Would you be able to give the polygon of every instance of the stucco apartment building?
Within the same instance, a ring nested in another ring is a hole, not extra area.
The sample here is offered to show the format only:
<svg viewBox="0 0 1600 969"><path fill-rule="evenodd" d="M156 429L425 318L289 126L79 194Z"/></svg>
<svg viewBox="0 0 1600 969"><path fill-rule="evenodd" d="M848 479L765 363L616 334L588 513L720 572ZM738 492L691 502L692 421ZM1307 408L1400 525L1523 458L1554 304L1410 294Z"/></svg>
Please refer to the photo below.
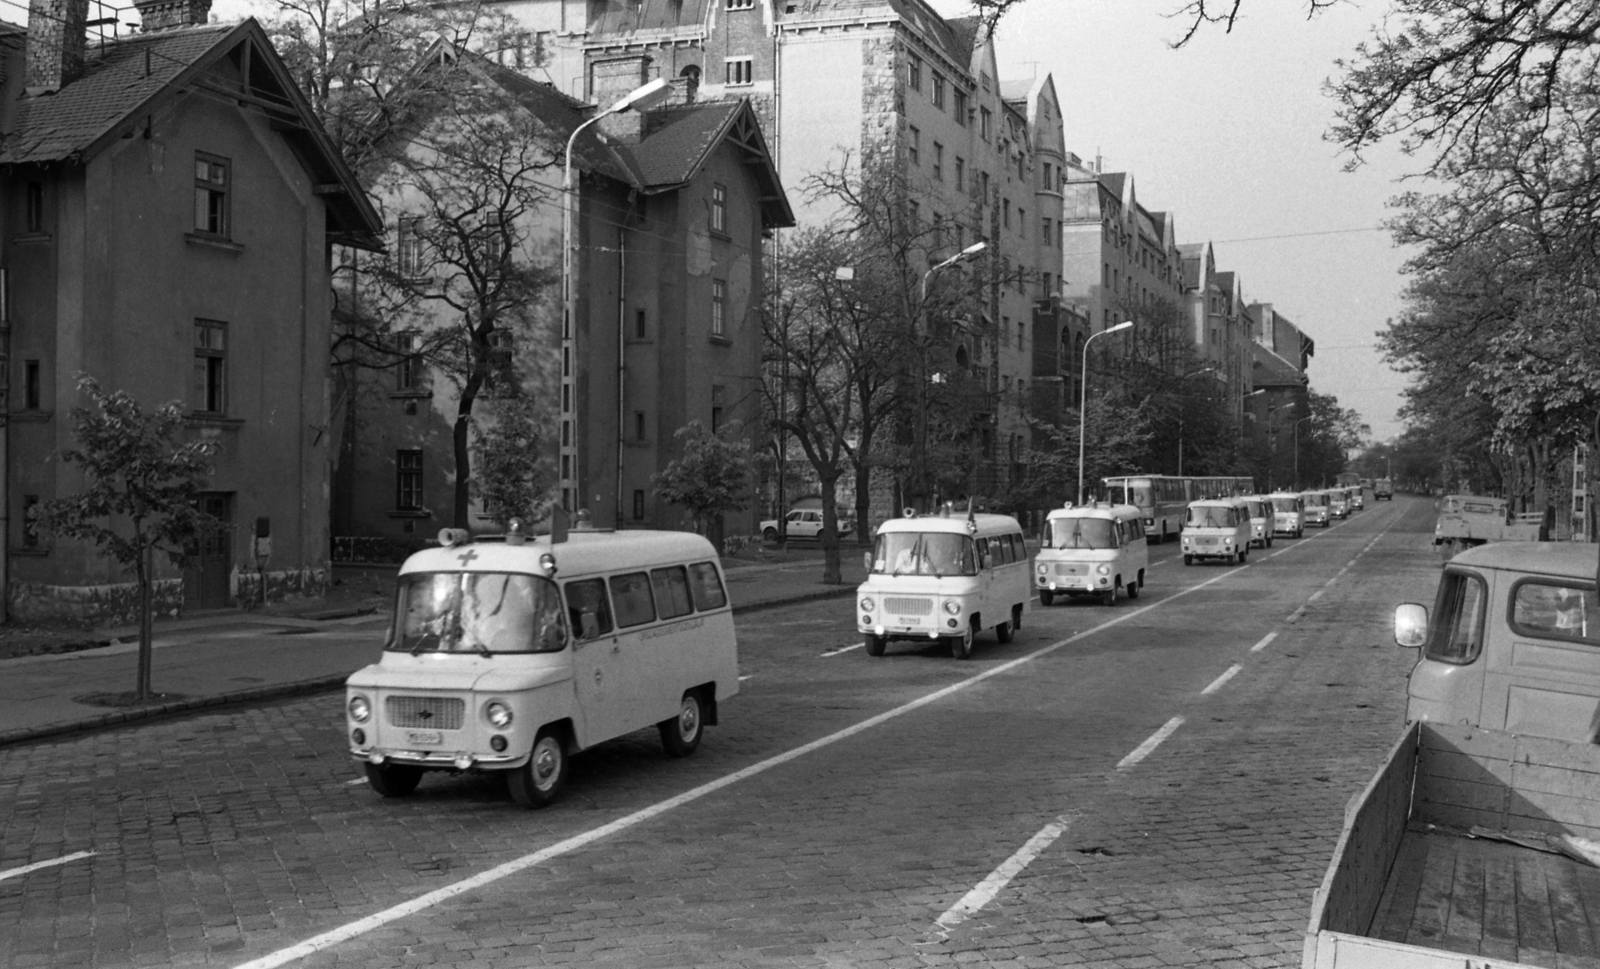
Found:
<svg viewBox="0 0 1600 969"><path fill-rule="evenodd" d="M1024 82L1003 81L992 45L982 40L974 20L946 20L920 0L640 0L636 3L588 3L583 0L512 0L501 7L526 26L525 38L498 56L582 100L599 101L598 91L652 77L671 79L686 101L748 98L767 133L782 184L788 189L799 225L821 225L833 214L824 203L804 196L808 177L889 150L916 192L918 217L949 222L948 249L928 253L929 265L982 237L990 243L988 304L973 338L948 363L983 381L992 402L975 431L989 459L974 488L989 494L1002 487L1028 443L1023 409L1041 387L1050 407L1059 407L1074 371L1069 352L1084 323L1059 298L1062 271L1060 193L1067 159L1061 106L1049 75Z"/></svg>
<svg viewBox="0 0 1600 969"><path fill-rule="evenodd" d="M553 281L535 295L529 334L506 330L517 342L518 380L555 416L558 438L550 441L563 504L570 512L586 510L593 524L610 527L683 527L682 512L661 499L650 479L682 452L675 432L693 420L714 431L738 421L747 435L759 422L766 236L794 222L753 108L745 99L668 106L606 117L578 134L574 147L572 344L563 347L560 272L563 235L563 145L594 113L593 107L515 69L462 50L459 63L483 84L498 86L559 163L524 174L541 198L521 209L510 232L513 263L542 270ZM455 523L451 434L460 417L458 384L420 360L413 364L362 371L344 409L334 528L338 536L378 537L414 544ZM423 279L447 273L428 250L402 238L410 221L429 213L379 178L373 193L383 215L391 255L357 258L413 258L408 274ZM603 108L640 84L644 78L612 75L592 93ZM753 533L755 508L725 522L730 533ZM475 501L467 527L497 528ZM491 401L479 400L472 420L493 422ZM405 151L438 142L427 126ZM441 304L434 326L449 326L457 311Z"/></svg>
<svg viewBox="0 0 1600 969"><path fill-rule="evenodd" d="M52 538L37 526L42 503L79 490L81 472L53 456L74 445L72 417L80 374L136 396L147 409L179 400L190 433L222 444L201 507L228 524L206 536L190 571L179 576L158 559L160 609L225 605L269 592L314 591L324 579L328 545L327 368L331 244L372 245L378 219L255 21L225 26L205 26L208 0L140 3L141 34L87 43L87 0L34 0L27 29L0 24L4 84L0 91L0 258L8 301L1 310L8 354L3 478L8 602L14 616L126 617L135 598L128 575L85 543ZM270 557L258 557L252 539L259 529L271 537Z"/></svg>

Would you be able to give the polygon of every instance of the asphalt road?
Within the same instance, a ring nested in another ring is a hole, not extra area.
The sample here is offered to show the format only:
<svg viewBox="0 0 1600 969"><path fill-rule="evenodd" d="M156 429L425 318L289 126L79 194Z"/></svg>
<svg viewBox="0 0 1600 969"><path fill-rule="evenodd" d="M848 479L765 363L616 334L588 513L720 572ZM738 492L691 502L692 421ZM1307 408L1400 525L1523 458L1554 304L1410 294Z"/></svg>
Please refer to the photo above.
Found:
<svg viewBox="0 0 1600 969"><path fill-rule="evenodd" d="M541 812L520 810L491 778L433 775L407 800L376 798L344 753L341 695L330 694L0 750L0 966L529 966L546 964L767 967L1297 965L1312 894L1333 847L1346 799L1359 790L1399 732L1411 652L1392 646L1389 621L1396 601L1430 599L1438 568L1427 501L1377 503L1325 532L1253 553L1247 566L1182 566L1174 545L1153 546L1151 578L1140 600L1034 607L1012 644L981 636L970 661L900 643L875 659L858 648L848 599L767 611L740 623L742 689L691 759L665 759L652 729L578 755L562 802Z"/></svg>

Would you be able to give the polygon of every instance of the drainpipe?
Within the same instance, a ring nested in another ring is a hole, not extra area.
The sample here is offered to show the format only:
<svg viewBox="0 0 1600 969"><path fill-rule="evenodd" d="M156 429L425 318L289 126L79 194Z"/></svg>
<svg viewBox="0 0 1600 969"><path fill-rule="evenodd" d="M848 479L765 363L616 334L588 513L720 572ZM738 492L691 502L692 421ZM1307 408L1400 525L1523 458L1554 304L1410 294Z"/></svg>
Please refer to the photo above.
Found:
<svg viewBox="0 0 1600 969"><path fill-rule="evenodd" d="M616 489L614 524L619 532L623 527L625 414L625 371L626 305L626 228L618 226L618 275L616 407Z"/></svg>

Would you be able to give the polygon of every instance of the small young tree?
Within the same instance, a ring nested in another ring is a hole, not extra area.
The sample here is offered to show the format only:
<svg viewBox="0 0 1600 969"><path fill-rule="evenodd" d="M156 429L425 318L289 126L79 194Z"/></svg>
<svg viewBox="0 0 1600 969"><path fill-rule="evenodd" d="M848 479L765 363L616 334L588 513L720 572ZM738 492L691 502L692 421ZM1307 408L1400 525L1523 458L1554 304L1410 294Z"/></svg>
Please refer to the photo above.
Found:
<svg viewBox="0 0 1600 969"><path fill-rule="evenodd" d="M143 702L150 696L153 554L162 551L175 567L182 567L202 528L215 523L197 510L196 500L211 471L210 461L220 445L213 439L181 440L184 410L174 401L148 414L127 391L105 391L89 376L79 378L78 389L92 404L73 408L72 417L78 447L61 452L63 462L82 466L86 490L46 502L45 525L55 535L89 541L135 575L139 596L139 650L135 701Z"/></svg>
<svg viewBox="0 0 1600 969"><path fill-rule="evenodd" d="M519 395L491 401L489 420L474 420L473 462L475 470L471 483L473 493L488 516L503 524L515 517L530 524L544 518L551 508L556 477L553 457L549 443L552 422L530 395Z"/></svg>
<svg viewBox="0 0 1600 969"><path fill-rule="evenodd" d="M661 498L688 509L698 532L707 535L720 549L723 514L747 508L755 460L747 443L738 438L738 422L732 422L719 433L710 432L697 419L677 430L674 435L682 442L682 456L670 462L663 471L651 476Z"/></svg>

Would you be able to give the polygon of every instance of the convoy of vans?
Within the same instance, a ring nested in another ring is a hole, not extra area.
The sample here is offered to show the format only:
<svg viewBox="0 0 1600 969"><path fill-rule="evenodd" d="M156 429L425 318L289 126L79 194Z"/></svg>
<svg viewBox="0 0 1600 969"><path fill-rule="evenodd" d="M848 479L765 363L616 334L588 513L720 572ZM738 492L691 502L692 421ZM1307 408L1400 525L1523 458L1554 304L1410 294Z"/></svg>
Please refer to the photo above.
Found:
<svg viewBox="0 0 1600 969"><path fill-rule="evenodd" d="M656 725L667 754L685 757L698 747L704 726L717 724L719 704L738 692L738 660L733 621L719 558L709 541L692 533L642 530L613 533L574 529L565 543L525 536L516 521L505 537L485 541L446 528L439 546L410 555L399 571L393 617L380 660L350 675L345 688L349 755L363 764L372 790L388 798L408 795L427 771L488 771L505 773L513 800L537 808L554 800L564 783L571 754L639 728Z"/></svg>
<svg viewBox="0 0 1600 969"><path fill-rule="evenodd" d="M1050 606L1057 597L1095 596L1106 606L1114 605L1118 588L1125 590L1129 600L1137 597L1145 582L1148 565L1148 547L1141 509L1130 505L1099 504L1055 509L1048 514L1034 566L1035 581L1041 605Z"/></svg>
<svg viewBox="0 0 1600 969"><path fill-rule="evenodd" d="M1209 499L1190 502L1181 538L1183 562L1187 567L1197 561L1216 559L1241 564L1247 560L1253 529L1248 508L1242 499Z"/></svg>

